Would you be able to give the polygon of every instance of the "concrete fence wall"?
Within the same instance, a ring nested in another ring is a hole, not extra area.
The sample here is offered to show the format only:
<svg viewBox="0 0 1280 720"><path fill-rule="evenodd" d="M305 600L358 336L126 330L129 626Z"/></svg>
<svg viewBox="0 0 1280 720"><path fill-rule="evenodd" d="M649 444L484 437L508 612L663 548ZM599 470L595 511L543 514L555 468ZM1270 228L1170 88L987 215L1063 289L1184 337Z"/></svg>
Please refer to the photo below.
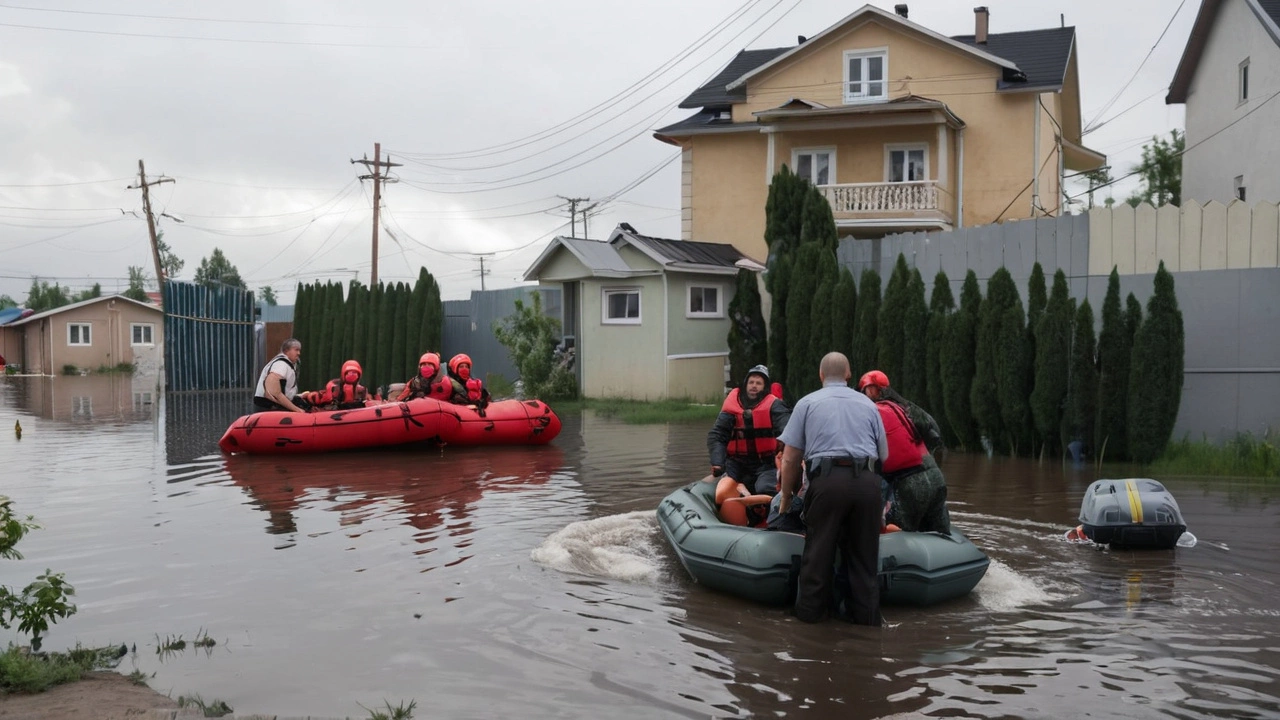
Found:
<svg viewBox="0 0 1280 720"><path fill-rule="evenodd" d="M875 240L842 239L837 258L858 279L865 268L875 269L886 283L899 253L921 272L929 289L938 270L945 270L957 300L964 277L971 268L983 284L1002 265L1019 281L1025 305L1029 275L1034 264L1040 261L1048 283L1059 268L1067 275L1074 299L1089 299L1100 327L1101 308L1112 266L1120 273L1122 297L1131 292L1146 305L1160 260L1172 274L1185 327L1186 345L1183 399L1174 435L1220 439L1245 431L1280 430L1280 210L1275 203L1210 204L1155 208L1147 205L1094 209L1087 214L1011 222L945 232L898 234Z"/></svg>

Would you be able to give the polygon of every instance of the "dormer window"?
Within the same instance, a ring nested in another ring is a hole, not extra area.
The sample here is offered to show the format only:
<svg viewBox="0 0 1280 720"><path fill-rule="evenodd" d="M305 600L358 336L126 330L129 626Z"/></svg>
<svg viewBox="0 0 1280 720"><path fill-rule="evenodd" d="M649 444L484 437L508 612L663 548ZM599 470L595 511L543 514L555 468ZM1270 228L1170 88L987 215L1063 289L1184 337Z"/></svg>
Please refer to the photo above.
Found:
<svg viewBox="0 0 1280 720"><path fill-rule="evenodd" d="M855 51L845 51L844 56L845 69L844 100L846 104L887 101L887 49Z"/></svg>

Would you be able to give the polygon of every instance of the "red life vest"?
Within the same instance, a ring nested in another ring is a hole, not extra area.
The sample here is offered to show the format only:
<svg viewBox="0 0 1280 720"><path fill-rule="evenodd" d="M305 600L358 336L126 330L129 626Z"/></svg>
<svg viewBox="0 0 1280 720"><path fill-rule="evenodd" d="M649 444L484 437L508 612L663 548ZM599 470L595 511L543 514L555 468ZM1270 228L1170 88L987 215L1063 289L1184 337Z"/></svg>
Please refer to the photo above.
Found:
<svg viewBox="0 0 1280 720"><path fill-rule="evenodd" d="M482 381L476 378L472 378L467 380L465 384L467 393L467 397L470 402L477 402L481 400L482 396Z"/></svg>
<svg viewBox="0 0 1280 720"><path fill-rule="evenodd" d="M748 414L743 407L739 398L740 389L735 388L727 396L722 406L722 412L730 413L734 418L734 426L727 448L729 456L769 458L776 453L777 445L776 441L777 431L772 427L771 406L778 398L771 394L764 394Z"/></svg>
<svg viewBox="0 0 1280 720"><path fill-rule="evenodd" d="M338 408L362 406L367 398L367 389L358 383L346 383L339 378L330 381L326 386L324 397L327 401L321 404L329 404Z"/></svg>
<svg viewBox="0 0 1280 720"><path fill-rule="evenodd" d="M889 474L920 466L926 449L907 413L902 407L888 400L881 400L876 403L884 424L889 452L888 459L883 462L882 469L884 473Z"/></svg>

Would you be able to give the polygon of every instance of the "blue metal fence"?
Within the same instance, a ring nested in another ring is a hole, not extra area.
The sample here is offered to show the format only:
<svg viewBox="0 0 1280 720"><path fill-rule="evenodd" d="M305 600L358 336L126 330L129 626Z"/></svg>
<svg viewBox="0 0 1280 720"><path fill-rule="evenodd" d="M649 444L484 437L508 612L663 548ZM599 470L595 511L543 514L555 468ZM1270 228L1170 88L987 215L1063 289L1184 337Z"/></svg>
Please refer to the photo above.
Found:
<svg viewBox="0 0 1280 720"><path fill-rule="evenodd" d="M229 286L213 288L182 282L168 281L164 288L165 332L165 370L167 390L174 391L252 388L256 382L254 362L254 306L252 292Z"/></svg>

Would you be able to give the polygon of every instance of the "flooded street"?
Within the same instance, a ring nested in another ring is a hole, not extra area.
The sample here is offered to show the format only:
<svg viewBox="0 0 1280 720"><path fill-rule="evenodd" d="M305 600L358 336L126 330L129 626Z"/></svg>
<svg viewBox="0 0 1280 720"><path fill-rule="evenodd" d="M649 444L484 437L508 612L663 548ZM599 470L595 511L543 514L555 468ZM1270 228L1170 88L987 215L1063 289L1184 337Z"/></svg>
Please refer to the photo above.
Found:
<svg viewBox="0 0 1280 720"><path fill-rule="evenodd" d="M564 416L564 431L551 446L531 448L453 448L289 457L223 457L215 444L228 423L247 409L247 393L170 396L163 408L141 379L111 377L0 380L0 491L43 526L19 546L27 560L0 562L0 584L20 587L46 568L64 573L76 589L79 613L52 628L46 646L136 644L120 668L154 673L153 689L226 700L240 713L364 716L364 707L417 699L420 717L763 717L870 718L902 713L949 717L1275 717L1280 715L1280 556L1280 483L1199 479L1166 480L1199 544L1170 551L1110 552L1064 542L1093 470L953 454L944 461L954 522L993 559L989 572L970 597L928 609L887 607L885 629L801 624L783 610L752 605L693 584L658 531L653 512L662 496L708 471L703 425L630 426L589 413ZM218 643L213 648L157 653L164 639L206 634ZM9 430L17 419L24 426L20 441Z"/></svg>

